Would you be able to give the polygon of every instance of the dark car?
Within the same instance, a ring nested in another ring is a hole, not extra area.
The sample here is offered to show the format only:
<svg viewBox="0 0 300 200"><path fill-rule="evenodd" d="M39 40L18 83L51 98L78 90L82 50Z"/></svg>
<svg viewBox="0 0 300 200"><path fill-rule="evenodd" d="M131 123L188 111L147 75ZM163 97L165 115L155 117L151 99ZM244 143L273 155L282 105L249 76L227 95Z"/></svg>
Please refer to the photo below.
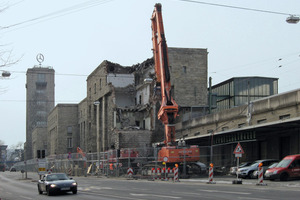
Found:
<svg viewBox="0 0 300 200"><path fill-rule="evenodd" d="M269 168L263 168L263 177L265 177L265 172L269 169L273 168L277 166L278 162L275 162L269 166L267 167ZM253 175L254 178L258 178L259 172L257 169L256 171L254 171L252 175Z"/></svg>
<svg viewBox="0 0 300 200"><path fill-rule="evenodd" d="M62 192L66 192L71 191L74 193L72 194L77 194L77 182L71 178L70 178L64 173L51 173L53 174L49 174L43 175L41 180L39 180L37 185L39 194L43 194L43 192L46 192L48 196L49 196L55 193Z"/></svg>

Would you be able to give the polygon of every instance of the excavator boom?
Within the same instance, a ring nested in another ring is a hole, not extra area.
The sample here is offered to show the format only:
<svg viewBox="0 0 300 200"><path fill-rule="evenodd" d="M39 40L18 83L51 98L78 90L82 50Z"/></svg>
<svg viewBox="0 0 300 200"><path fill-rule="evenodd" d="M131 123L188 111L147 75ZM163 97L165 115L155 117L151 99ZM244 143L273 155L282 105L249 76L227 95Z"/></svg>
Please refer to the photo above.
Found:
<svg viewBox="0 0 300 200"><path fill-rule="evenodd" d="M162 161L170 163L177 163L185 161L189 162L198 161L200 156L200 152L198 146L192 146L188 148L184 147L184 149L177 147L175 141L175 119L178 115L178 105L174 100L171 93L171 80L169 67L168 52L165 36L162 17L161 4L156 4L151 18L152 26L152 33L153 51L155 64L156 80L156 86L160 87L161 93L161 106L158 112L158 119L161 120L165 127L165 138L164 142L165 146L158 152L158 161Z"/></svg>
<svg viewBox="0 0 300 200"><path fill-rule="evenodd" d="M164 143L168 146L174 145L175 141L175 119L178 114L178 106L174 100L171 94L171 80L169 67L168 54L168 50L165 37L162 17L161 8L161 4L156 4L151 18L152 24L152 36L154 59L155 63L156 81L157 86L160 87L161 93L161 105L160 109L158 113L158 119L161 120L165 127L165 139Z"/></svg>

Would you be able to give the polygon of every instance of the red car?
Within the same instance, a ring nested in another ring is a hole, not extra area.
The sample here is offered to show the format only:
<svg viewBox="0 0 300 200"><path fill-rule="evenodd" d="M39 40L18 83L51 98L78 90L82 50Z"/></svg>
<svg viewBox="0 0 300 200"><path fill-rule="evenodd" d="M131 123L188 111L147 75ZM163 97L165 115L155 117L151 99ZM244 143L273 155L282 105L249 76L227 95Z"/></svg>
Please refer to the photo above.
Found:
<svg viewBox="0 0 300 200"><path fill-rule="evenodd" d="M298 155L291 155L287 156L282 160L280 161L276 167L269 169L265 172L265 178L271 180L280 179L281 181L285 181L291 178L300 178L300 154L296 154Z"/></svg>

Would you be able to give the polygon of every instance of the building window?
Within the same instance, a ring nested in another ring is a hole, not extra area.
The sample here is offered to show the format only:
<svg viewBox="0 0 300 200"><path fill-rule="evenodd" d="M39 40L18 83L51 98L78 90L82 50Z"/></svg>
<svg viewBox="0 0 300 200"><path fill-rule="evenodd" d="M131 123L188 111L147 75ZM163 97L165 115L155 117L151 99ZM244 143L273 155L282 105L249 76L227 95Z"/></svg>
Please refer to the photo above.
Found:
<svg viewBox="0 0 300 200"><path fill-rule="evenodd" d="M245 127L246 123L240 123L242 124L238 124L238 128L240 128Z"/></svg>
<svg viewBox="0 0 300 200"><path fill-rule="evenodd" d="M280 121L281 120L290 119L290 114L286 114L286 115L279 116Z"/></svg>
<svg viewBox="0 0 300 200"><path fill-rule="evenodd" d="M101 90L102 84L102 80L100 78L99 83L99 90Z"/></svg>
<svg viewBox="0 0 300 200"><path fill-rule="evenodd" d="M68 148L72 148L73 146L72 142L72 138L70 137L68 138L67 139L67 146Z"/></svg>
<svg viewBox="0 0 300 200"><path fill-rule="evenodd" d="M183 69L183 73L186 74L186 70L188 70L186 68L188 67L184 66L181 68Z"/></svg>
<svg viewBox="0 0 300 200"><path fill-rule="evenodd" d="M265 119L260 119L262 120L257 120L257 124L262 124L267 122L267 120Z"/></svg>
<svg viewBox="0 0 300 200"><path fill-rule="evenodd" d="M230 130L229 129L229 127L227 126L223 127L222 126L222 131Z"/></svg>
<svg viewBox="0 0 300 200"><path fill-rule="evenodd" d="M45 74L39 74L41 73L37 74L37 81L40 82L45 82L46 79L45 76L46 78Z"/></svg>
<svg viewBox="0 0 300 200"><path fill-rule="evenodd" d="M72 126L68 126L67 129L67 133L72 133Z"/></svg>

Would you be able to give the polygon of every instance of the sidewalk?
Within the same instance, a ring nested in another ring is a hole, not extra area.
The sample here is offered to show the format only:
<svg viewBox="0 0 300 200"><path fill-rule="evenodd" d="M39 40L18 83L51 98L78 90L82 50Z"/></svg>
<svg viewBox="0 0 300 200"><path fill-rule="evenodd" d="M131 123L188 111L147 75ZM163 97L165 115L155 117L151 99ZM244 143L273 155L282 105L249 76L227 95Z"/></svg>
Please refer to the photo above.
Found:
<svg viewBox="0 0 300 200"><path fill-rule="evenodd" d="M281 181L278 180L274 181L267 180L263 180L263 183L268 185L266 186L270 187L274 186L281 187L299 187L300 189L300 180ZM232 184L233 179L234 180L237 180L235 176L231 176L229 175L227 176L217 176L213 178L213 181L217 184ZM182 179L179 180L182 182L195 182L206 183L208 182L208 178L203 177L201 178ZM256 179L239 179L242 180L242 185L256 185L258 182L258 180Z"/></svg>

